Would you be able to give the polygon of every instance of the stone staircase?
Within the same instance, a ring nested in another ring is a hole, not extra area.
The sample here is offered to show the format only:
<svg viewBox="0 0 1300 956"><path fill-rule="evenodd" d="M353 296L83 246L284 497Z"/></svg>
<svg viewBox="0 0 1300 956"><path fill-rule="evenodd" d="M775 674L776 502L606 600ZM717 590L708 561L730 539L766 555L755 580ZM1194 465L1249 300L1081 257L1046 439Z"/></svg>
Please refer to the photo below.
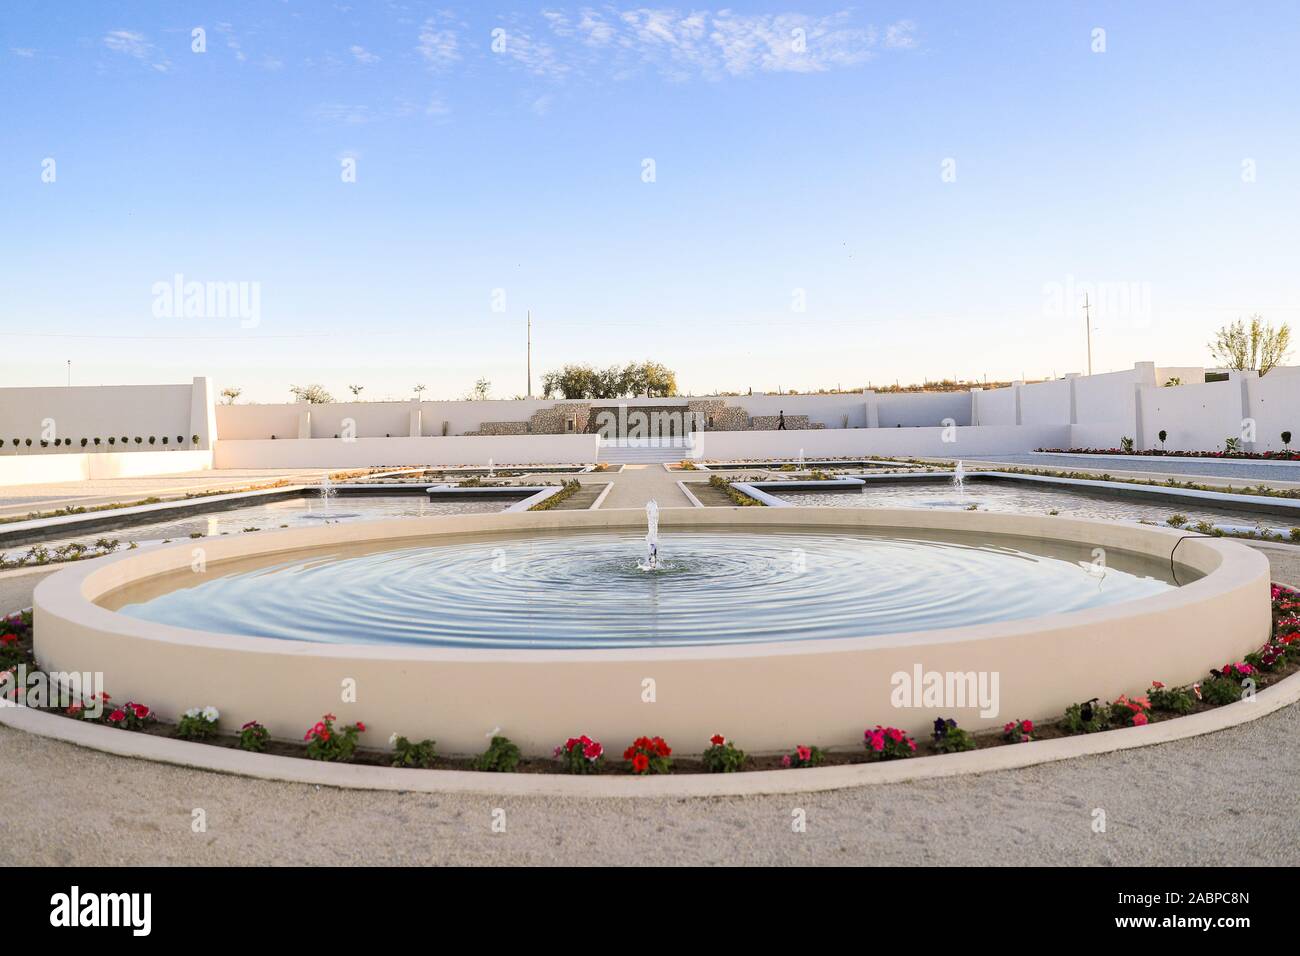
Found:
<svg viewBox="0 0 1300 956"><path fill-rule="evenodd" d="M691 451L689 442L680 438L664 438L662 439L629 439L621 440L601 439L598 461L614 464L655 464L665 462L679 461L690 456Z"/></svg>

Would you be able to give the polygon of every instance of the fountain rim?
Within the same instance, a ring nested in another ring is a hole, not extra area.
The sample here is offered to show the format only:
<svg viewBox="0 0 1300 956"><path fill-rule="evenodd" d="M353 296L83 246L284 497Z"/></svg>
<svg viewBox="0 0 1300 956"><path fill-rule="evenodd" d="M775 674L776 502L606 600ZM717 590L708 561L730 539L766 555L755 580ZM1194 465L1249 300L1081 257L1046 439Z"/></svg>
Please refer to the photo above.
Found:
<svg viewBox="0 0 1300 956"><path fill-rule="evenodd" d="M1161 593L1086 609L1009 620L859 637L812 638L784 641L593 648L462 648L330 643L251 636L181 627L130 617L97 604L98 599L125 585L191 567L194 542L151 546L87 561L54 573L38 584L34 595L39 647L41 623L46 619L123 638L247 653L395 661L485 661L546 663L596 661L742 659L848 653L874 648L946 644L1107 624L1140 613L1158 613L1224 595L1267 573L1267 558L1239 543L1155 526L1130 525L1076 518L912 509L791 508L774 510L741 508L661 509L660 524L671 530L846 530L862 533L961 531L1013 538L1040 538L1101 546L1162 559L1177 554L1177 563L1203 574L1198 580ZM583 531L630 531L644 526L643 508L579 512L533 512L385 519L250 533L238 537L202 539L208 565L267 554L300 552L343 542L390 542L398 548L404 539Z"/></svg>

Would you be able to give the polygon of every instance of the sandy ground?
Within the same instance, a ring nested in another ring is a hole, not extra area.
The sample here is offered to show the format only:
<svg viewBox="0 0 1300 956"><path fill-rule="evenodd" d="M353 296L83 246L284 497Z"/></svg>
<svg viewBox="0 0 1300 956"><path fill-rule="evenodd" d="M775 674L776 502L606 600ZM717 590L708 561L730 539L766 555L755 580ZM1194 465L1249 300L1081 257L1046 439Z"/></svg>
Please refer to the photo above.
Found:
<svg viewBox="0 0 1300 956"><path fill-rule="evenodd" d="M0 862L93 866L121 864L231 865L236 864L653 864L1300 865L1300 709L1299 704L1246 725L1192 740L1018 770L960 778L798 796L632 801L461 796L352 791L261 781L118 758L0 727ZM42 573L0 575L0 609L24 606ZM1300 549L1268 548L1277 578L1300 582ZM194 832L195 810L202 810L207 829ZM803 833L791 826L800 813L807 823ZM493 819L504 820L506 832L494 832ZM1093 831L1102 811L1106 831Z"/></svg>

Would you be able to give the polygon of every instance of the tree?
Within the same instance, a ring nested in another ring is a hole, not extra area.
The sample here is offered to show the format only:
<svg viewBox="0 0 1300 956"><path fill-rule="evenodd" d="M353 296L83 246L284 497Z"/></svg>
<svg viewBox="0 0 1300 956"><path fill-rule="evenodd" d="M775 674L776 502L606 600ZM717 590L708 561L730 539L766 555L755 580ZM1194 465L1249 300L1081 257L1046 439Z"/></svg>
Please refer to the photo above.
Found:
<svg viewBox="0 0 1300 956"><path fill-rule="evenodd" d="M360 393L364 390L364 386L360 385L348 385L347 387L352 393L354 400L359 400Z"/></svg>
<svg viewBox="0 0 1300 956"><path fill-rule="evenodd" d="M231 386L222 390L221 395L225 400L225 404L229 405L233 405L238 397L242 394L242 388Z"/></svg>
<svg viewBox="0 0 1300 956"><path fill-rule="evenodd" d="M465 400L470 401L481 401L488 400L491 382L484 378L480 378L476 382L472 390L466 396Z"/></svg>
<svg viewBox="0 0 1300 956"><path fill-rule="evenodd" d="M414 388L417 400L421 399L422 392L426 390L426 386L423 384L417 384Z"/></svg>
<svg viewBox="0 0 1300 956"><path fill-rule="evenodd" d="M642 395L653 397L665 397L677 394L677 385L674 373L661 363L647 361L600 369L587 365L569 364L543 375L543 395L548 398L557 393L565 399L612 399Z"/></svg>
<svg viewBox="0 0 1300 956"><path fill-rule="evenodd" d="M290 391L298 401L314 404L328 404L334 401L333 396L318 383L304 386L290 385Z"/></svg>
<svg viewBox="0 0 1300 956"><path fill-rule="evenodd" d="M1250 316L1249 326L1241 319L1218 330L1213 341L1208 346L1213 358L1231 370L1256 370L1261 377L1285 360L1290 350L1290 328L1285 322L1275 329L1264 322L1259 314Z"/></svg>

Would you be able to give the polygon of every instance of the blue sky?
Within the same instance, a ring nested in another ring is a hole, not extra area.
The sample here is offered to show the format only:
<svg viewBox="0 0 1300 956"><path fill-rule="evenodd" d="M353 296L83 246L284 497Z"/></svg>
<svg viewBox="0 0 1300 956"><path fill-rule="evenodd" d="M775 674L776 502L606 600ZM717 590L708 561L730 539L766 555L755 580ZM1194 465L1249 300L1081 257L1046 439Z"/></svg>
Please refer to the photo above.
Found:
<svg viewBox="0 0 1300 956"><path fill-rule="evenodd" d="M1103 305L1094 322L1094 368L1206 363L1205 341L1220 323L1254 312L1296 324L1300 133L1295 67L1300 50L1300 9L1293 3L737 3L718 8L412 3L6 3L0 10L0 330L6 385L64 384L70 358L74 384L180 381L204 373L258 401L287 401L289 383L364 384L366 397L461 396L482 376L499 398L524 391L524 309L534 310L534 374L571 360L610 363L651 356L674 367L685 390L806 389L947 376L1005 378L1059 374L1084 368L1084 325L1073 295L1090 288ZM258 283L258 320L157 316L155 284L179 273L188 281ZM193 28L205 29L206 53L191 51ZM344 161L355 160L356 182L343 182Z"/></svg>

